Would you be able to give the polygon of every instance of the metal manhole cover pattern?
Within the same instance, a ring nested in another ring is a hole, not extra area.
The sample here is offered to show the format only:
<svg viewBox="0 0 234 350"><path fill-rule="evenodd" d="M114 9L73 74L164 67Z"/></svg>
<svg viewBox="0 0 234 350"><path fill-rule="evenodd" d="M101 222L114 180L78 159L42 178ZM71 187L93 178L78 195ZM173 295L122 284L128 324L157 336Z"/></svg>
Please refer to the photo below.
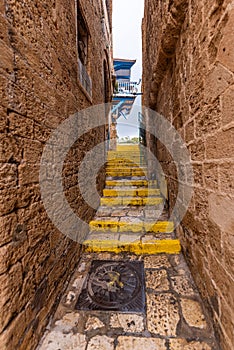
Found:
<svg viewBox="0 0 234 350"><path fill-rule="evenodd" d="M88 310L114 310L130 312L144 312L145 301L144 286L144 273L143 262L103 261L93 261L86 285L85 285L83 290L79 297L76 307L77 309Z"/></svg>

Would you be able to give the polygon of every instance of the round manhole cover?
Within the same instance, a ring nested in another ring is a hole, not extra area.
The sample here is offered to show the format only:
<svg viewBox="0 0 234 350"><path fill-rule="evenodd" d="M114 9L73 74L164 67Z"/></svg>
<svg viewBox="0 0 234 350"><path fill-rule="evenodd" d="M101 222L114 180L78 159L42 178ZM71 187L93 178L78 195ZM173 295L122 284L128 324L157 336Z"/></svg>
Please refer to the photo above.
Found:
<svg viewBox="0 0 234 350"><path fill-rule="evenodd" d="M76 304L76 309L81 310L108 310L128 312L145 312L144 274L144 266L142 261L102 261L94 260L92 264L89 275Z"/></svg>
<svg viewBox="0 0 234 350"><path fill-rule="evenodd" d="M91 274L88 283L88 293L91 299L98 305L102 307L109 308L113 309L114 308L118 309L120 307L129 304L129 302L133 301L139 293L140 289L140 280L137 271L130 265L126 263L110 262L112 263L107 263L100 266L93 272Z"/></svg>

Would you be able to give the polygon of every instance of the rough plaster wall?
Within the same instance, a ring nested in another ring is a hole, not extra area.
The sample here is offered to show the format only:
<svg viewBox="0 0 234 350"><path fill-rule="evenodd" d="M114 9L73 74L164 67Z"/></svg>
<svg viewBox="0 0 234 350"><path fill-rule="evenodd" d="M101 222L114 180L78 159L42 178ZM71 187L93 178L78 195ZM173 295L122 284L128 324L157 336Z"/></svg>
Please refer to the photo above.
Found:
<svg viewBox="0 0 234 350"><path fill-rule="evenodd" d="M234 239L233 235L234 223L233 213L234 209L234 164L233 160L234 148L234 78L234 52L233 48L234 36L234 2L230 0L193 0L187 1L180 0L176 1L145 1L145 17L143 22L144 88L144 104L156 110L168 118L180 133L190 150L194 172L194 195L188 211L178 231L185 253L200 291L213 316L216 331L223 349L232 350L234 342L234 299L233 295L234 281ZM178 188L176 169L168 153L163 146L157 143L157 155L167 176L170 208L174 205ZM165 43L170 43L171 51L166 53L164 48ZM176 6L182 14L176 13ZM173 26L169 26L173 17ZM179 33L174 27L180 27ZM153 142L149 137L148 143ZM177 20L183 17L183 21Z"/></svg>
<svg viewBox="0 0 234 350"><path fill-rule="evenodd" d="M1 293L0 302L0 349L34 349L64 287L79 258L80 246L62 235L53 225L48 218L41 201L39 183L39 165L43 148L52 131L65 119L76 111L104 101L103 70L103 61L105 57L106 42L104 42L101 24L102 14L98 0L94 0L88 4L85 0L81 2L89 28L91 37L90 48L90 75L93 81L93 94L91 99L79 83L76 44L75 0L32 1L0 0L0 126L1 149L0 160L0 286ZM67 198L75 211L88 221L93 216L93 210L82 201L77 184L77 168L86 151L104 138L104 127L94 131L78 142L68 154L64 168L64 187ZM97 189L102 190L104 174L100 173Z"/></svg>

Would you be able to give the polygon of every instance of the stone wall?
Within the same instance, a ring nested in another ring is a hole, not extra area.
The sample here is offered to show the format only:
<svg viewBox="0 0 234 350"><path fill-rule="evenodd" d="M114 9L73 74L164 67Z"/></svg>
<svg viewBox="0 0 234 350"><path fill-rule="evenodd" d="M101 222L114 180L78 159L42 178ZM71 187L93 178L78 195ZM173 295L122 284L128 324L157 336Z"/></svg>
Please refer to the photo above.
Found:
<svg viewBox="0 0 234 350"><path fill-rule="evenodd" d="M0 111L0 134L1 142L0 165L0 281L0 339L1 349L13 350L18 349L26 350L35 348L55 306L78 260L80 252L80 245L62 235L48 218L41 199L39 183L39 167L43 148L51 133L62 121L77 111L111 99L111 66L112 58L103 34L103 27L101 21L103 14L101 2L97 0L88 1L83 0L79 1L89 32L89 61L87 69L93 83L92 96L89 95L79 80L77 45L76 0L33 0L35 1L0 0L0 84L1 88ZM87 151L105 138L105 127L92 130L76 143L67 156L64 168L64 188L66 197L74 210L87 222L92 218L94 211L82 199L77 182L78 166ZM102 190L104 175L101 171L98 181L98 191ZM105 85L103 69L105 59L108 69ZM105 89L108 94L104 99Z"/></svg>
<svg viewBox="0 0 234 350"><path fill-rule="evenodd" d="M234 2L230 0L160 0L154 1L146 0L143 24L143 40L144 72L143 76L144 104L163 115L173 124L185 141L190 152L194 173L194 191L192 200L187 213L178 230L184 252L202 296L206 303L213 317L216 333L224 350L232 350L234 342L234 299L233 295L234 283L234 238L233 234L234 224L233 214L234 210L234 116L234 52L233 48L234 36ZM148 134L148 145L154 149L167 177L170 210L175 202L178 187L176 167L165 147ZM153 128L155 124L153 120L148 120Z"/></svg>

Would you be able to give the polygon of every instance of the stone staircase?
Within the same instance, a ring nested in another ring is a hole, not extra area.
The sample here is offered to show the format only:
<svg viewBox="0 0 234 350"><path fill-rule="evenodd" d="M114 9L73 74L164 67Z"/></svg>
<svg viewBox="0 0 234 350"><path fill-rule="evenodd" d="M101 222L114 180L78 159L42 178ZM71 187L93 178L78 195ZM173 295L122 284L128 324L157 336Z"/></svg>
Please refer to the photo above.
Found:
<svg viewBox="0 0 234 350"><path fill-rule="evenodd" d="M117 253L122 251L138 254L173 253L171 254L180 253L180 243L176 238L174 232L174 226L173 222L168 221L168 213L163 210L164 201L157 184L157 180L149 180L147 174L147 168L144 156L142 156L138 145L131 145L127 146L118 146L116 151L109 151L107 160L106 171L106 184L96 216L90 223L90 231L88 236L83 244L85 252L100 252L105 251Z"/></svg>
<svg viewBox="0 0 234 350"><path fill-rule="evenodd" d="M60 349L81 350L138 350L143 348L147 350L218 350L210 320L207 314L188 268L180 251L180 244L175 236L173 223L168 220L168 214L163 208L163 199L157 186L157 182L148 179L145 165L138 148L129 146L124 148L119 147L116 152L109 152L108 157L106 187L103 192L103 197L95 218L90 223L90 230L87 240L83 243L85 252L81 256L79 263L59 304L58 308L39 345L38 350L56 350Z"/></svg>

